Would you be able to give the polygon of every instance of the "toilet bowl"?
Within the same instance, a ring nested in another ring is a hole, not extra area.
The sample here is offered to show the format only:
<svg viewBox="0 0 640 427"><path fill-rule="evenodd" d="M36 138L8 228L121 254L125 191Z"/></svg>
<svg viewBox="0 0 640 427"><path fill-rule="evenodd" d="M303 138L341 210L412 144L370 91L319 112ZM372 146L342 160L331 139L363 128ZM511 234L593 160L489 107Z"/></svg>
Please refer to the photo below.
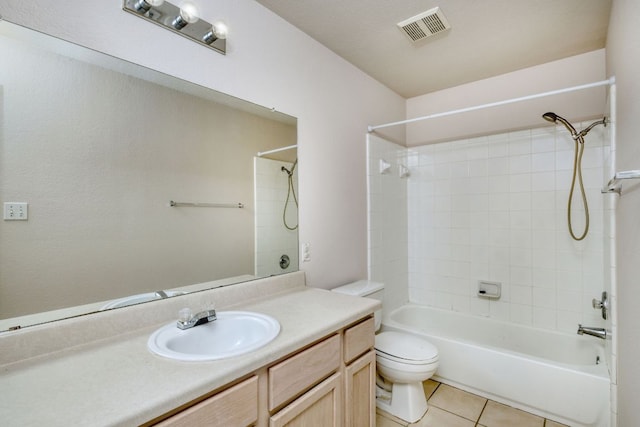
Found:
<svg viewBox="0 0 640 427"><path fill-rule="evenodd" d="M422 383L434 374L438 366L438 352L436 347L422 338L402 332L389 331L377 333L375 338L376 368L378 379L376 398L377 407L407 422L415 422L421 419L427 409L427 403ZM373 298L382 301L382 294L384 290L384 285L376 282L362 280L332 289L336 292L356 296ZM380 331L381 321L381 309L374 313L376 321L376 331Z"/></svg>
<svg viewBox="0 0 640 427"><path fill-rule="evenodd" d="M383 381L378 386L383 389L378 391L377 402L378 407L395 416L409 422L415 422L421 419L427 409L427 403L422 382L428 379L435 373L438 366L438 353L436 347L422 338L399 332L382 332L376 335L375 344L377 373Z"/></svg>

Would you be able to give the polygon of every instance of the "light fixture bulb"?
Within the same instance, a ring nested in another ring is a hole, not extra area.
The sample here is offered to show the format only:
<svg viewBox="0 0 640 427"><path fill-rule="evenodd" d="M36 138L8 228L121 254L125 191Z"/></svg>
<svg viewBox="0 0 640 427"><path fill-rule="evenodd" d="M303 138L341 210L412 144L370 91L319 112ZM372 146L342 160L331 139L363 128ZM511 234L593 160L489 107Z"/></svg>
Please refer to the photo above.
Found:
<svg viewBox="0 0 640 427"><path fill-rule="evenodd" d="M212 28L203 36L202 41L207 44L211 44L217 40L220 39L224 40L227 37L228 31L227 25L220 21L218 21L212 25Z"/></svg>
<svg viewBox="0 0 640 427"><path fill-rule="evenodd" d="M144 13L148 12L151 8L152 7L157 7L163 4L165 0L138 0L134 5L134 9L139 12Z"/></svg>
<svg viewBox="0 0 640 427"><path fill-rule="evenodd" d="M189 24L193 24L199 20L198 13L196 6L190 2L184 2L180 9L179 15L174 18L171 24L176 30L180 30Z"/></svg>
<svg viewBox="0 0 640 427"><path fill-rule="evenodd" d="M199 17L198 15L198 11L196 7L193 3L189 2L184 2L180 9L180 15L187 23L192 24L198 21Z"/></svg>
<svg viewBox="0 0 640 427"><path fill-rule="evenodd" d="M223 22L221 21L217 21L219 22L214 23L212 27L212 31L215 36L219 39L226 39L228 34L228 29L227 25Z"/></svg>

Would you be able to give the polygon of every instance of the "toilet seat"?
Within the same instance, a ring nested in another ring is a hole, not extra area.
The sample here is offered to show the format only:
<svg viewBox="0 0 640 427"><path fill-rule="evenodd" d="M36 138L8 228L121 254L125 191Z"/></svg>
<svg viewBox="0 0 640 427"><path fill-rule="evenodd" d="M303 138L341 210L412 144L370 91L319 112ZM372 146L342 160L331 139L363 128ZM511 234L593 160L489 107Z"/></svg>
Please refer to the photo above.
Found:
<svg viewBox="0 0 640 427"><path fill-rule="evenodd" d="M436 347L424 339L405 333L390 331L377 334L375 338L375 349L378 356L397 363L415 365L426 365L438 362L438 352Z"/></svg>
<svg viewBox="0 0 640 427"><path fill-rule="evenodd" d="M376 396L376 406L382 410L409 423L415 423L423 417L427 410L428 406L422 382L434 376L439 364L437 348L426 340L408 333L389 331L377 334L375 338L376 364L376 372L381 381L388 386L388 390ZM383 301L384 284L371 281L360 281L333 289L333 291L359 297L367 297ZM375 331L378 332L381 325L382 309L378 308L374 313L375 325Z"/></svg>

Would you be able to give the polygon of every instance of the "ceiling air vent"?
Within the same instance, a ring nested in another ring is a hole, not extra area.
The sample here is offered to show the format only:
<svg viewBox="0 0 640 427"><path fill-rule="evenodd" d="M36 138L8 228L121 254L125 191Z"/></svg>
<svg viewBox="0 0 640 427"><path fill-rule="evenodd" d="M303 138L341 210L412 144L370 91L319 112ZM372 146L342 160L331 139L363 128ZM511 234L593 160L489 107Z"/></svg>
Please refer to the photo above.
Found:
<svg viewBox="0 0 640 427"><path fill-rule="evenodd" d="M443 32L451 28L451 27L446 18L438 6L429 10L399 23L396 25L414 42L415 42Z"/></svg>

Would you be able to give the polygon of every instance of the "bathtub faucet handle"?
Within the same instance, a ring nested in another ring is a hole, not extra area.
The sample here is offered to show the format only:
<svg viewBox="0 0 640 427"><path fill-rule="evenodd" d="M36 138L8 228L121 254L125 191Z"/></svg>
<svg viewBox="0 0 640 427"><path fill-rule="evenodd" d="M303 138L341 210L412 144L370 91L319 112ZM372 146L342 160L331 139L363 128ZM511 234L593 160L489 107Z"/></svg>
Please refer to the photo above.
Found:
<svg viewBox="0 0 640 427"><path fill-rule="evenodd" d="M592 303L593 308L596 309L600 309L601 311L602 318L606 320L608 315L608 296L606 291L605 290L602 294L601 300L599 300L595 298L593 298Z"/></svg>

